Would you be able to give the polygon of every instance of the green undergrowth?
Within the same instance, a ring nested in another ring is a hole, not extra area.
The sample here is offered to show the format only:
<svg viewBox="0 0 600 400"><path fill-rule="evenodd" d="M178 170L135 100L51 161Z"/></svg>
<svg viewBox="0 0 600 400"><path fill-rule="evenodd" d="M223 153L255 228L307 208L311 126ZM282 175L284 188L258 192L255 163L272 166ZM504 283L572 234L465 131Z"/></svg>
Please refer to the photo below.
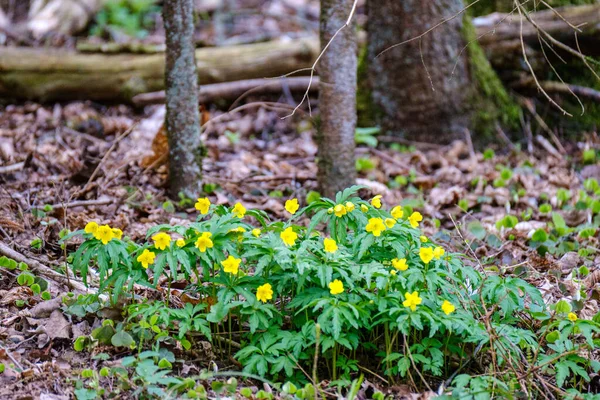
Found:
<svg viewBox="0 0 600 400"><path fill-rule="evenodd" d="M106 319L90 336L80 336L74 343L77 351L92 351L100 345L118 347L130 352L123 365L136 373L126 380L133 381L148 369L166 379L152 381L153 392L143 392L150 397L160 392L194 398L198 384L179 377L180 358L204 341L210 341L218 360L236 359L246 376L291 384L297 391L282 393L289 398L316 398L321 388L312 384L324 379L345 391L365 375L381 375L390 383L409 383L417 391L443 386L448 397L481 399L521 392L536 396L544 390L536 383L540 376L553 382L556 394L581 393L600 364L585 355L596 348L597 321L578 319L576 304L568 300L546 305L539 290L520 278L467 265L459 254L447 252L442 245L422 235L419 226L424 216L408 207L384 207L379 195L366 202L357 196L358 186L337 194L335 200L317 199L302 209L295 198L285 202L289 219L271 222L262 211L247 210L239 203L232 208L212 205L207 198L197 200L198 219L186 225L158 225L149 229L145 243L134 243L119 230L93 222L63 238L64 243L76 237L84 240L69 258L73 271L85 281L92 270L101 283L98 295L65 298L65 311L80 318L106 307L106 301L121 306L123 318ZM78 385L82 392L111 397L96 390L101 381L94 371ZM140 288L160 288L161 298L152 300L140 297Z"/></svg>

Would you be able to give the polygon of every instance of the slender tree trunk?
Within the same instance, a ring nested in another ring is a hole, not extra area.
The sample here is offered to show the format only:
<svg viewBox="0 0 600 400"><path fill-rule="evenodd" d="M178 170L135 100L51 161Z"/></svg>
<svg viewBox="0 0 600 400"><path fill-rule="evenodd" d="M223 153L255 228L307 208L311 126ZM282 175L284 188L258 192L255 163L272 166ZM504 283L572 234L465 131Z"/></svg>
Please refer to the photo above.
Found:
<svg viewBox="0 0 600 400"><path fill-rule="evenodd" d="M169 146L169 172L171 196L177 196L181 191L190 198L195 198L201 193L202 163L203 149L200 136L200 122L198 106L198 84L193 37L194 27L193 19L194 15L193 0L164 0L163 15L166 34L166 64L165 77L166 99L166 123Z"/></svg>
<svg viewBox="0 0 600 400"><path fill-rule="evenodd" d="M318 163L319 172L318 181L321 193L326 196L332 198L336 193L355 183L356 174L354 157L355 143L357 68L357 46L354 24L344 28L335 38L321 59L319 68L320 82L319 102L320 116L320 125L317 140L319 146ZM327 45L337 30L345 24L352 10L353 0L321 0L320 39L322 48Z"/></svg>
<svg viewBox="0 0 600 400"><path fill-rule="evenodd" d="M421 38L390 49L395 44L417 37L444 19L457 14L463 9L463 0L368 0L368 55L370 84L375 108L381 111L379 121L383 130L390 134L421 141L441 142L464 137L464 131L469 121L469 99L471 84L466 50L460 54L464 47L462 14L446 22ZM379 52L389 50L378 57Z"/></svg>

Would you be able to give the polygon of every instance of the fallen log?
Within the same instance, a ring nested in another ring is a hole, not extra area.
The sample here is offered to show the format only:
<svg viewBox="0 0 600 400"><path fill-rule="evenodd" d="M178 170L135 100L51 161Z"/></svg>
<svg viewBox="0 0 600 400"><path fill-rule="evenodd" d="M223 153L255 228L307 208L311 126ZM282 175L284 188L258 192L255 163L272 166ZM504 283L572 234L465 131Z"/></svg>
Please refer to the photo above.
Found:
<svg viewBox="0 0 600 400"><path fill-rule="evenodd" d="M569 6L529 13L530 18L543 30L558 40L574 40L575 32L580 39L588 37L600 41L598 30L600 22L600 3L595 5ZM523 26L521 32L521 18L516 10L513 14L495 13L486 16L473 18L473 24L476 28L479 41L484 47L490 43L520 39L522 34L524 42L531 44L539 45L538 30L528 21L524 19Z"/></svg>
<svg viewBox="0 0 600 400"><path fill-rule="evenodd" d="M85 99L100 101L115 101L130 102L133 96L142 93L162 90L164 86L164 54L143 55L135 54L85 54L59 49L0 48L0 98L25 99L47 101ZM203 84L258 78L281 76L296 70L310 67L320 51L316 38L305 38L291 41L275 41L257 44L216 48L203 48L196 50L199 80Z"/></svg>
<svg viewBox="0 0 600 400"><path fill-rule="evenodd" d="M272 94L281 93L287 90L293 92L306 91L308 87L311 92L318 91L319 77L314 77L311 82L311 77L288 77L290 78L266 79L256 79L210 84L201 86L199 96L199 104L205 104L217 101L233 101L241 98L239 97L254 94ZM158 91L134 96L132 102L137 106L143 106L153 104L161 104L165 102L165 91Z"/></svg>

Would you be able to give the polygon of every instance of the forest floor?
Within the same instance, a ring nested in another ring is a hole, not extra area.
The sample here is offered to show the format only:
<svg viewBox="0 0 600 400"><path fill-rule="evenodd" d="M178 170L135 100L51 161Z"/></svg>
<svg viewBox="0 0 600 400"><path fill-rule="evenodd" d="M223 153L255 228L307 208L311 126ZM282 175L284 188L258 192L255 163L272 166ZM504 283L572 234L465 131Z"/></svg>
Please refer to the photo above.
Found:
<svg viewBox="0 0 600 400"><path fill-rule="evenodd" d="M377 146L358 145L357 154L360 178L357 183L366 186L361 193L366 199L378 193L386 205L409 205L422 212L424 232L447 248L464 254L464 262L485 270L520 277L540 288L549 304L563 298L576 299L581 290L589 297L579 314L580 318L590 319L599 311L597 282L600 277L597 271L578 281L578 267L586 265L593 271L600 255L596 234L581 235L585 228L592 226L594 212L578 206L592 178L600 181L600 167L587 151L585 166L581 149L598 145L597 135L587 134L584 141L554 155L536 146L534 155L506 146L500 151L475 152L464 142L455 142L447 146L416 144L410 146L378 142ZM0 241L27 258L53 269L64 270L66 252L57 244L62 229L77 230L92 220L118 228L135 241L143 239L149 227L162 223L181 223L195 218L194 199L169 199L166 195L167 166L165 161L166 144L161 132L165 108L156 105L138 113L126 106L105 106L78 102L50 105L29 104L0 107ZM247 207L266 211L273 220L283 217L285 200L296 196L303 206L308 193L316 188L314 128L310 116L304 115L284 120L282 113L260 107L257 111L228 114L204 112L204 119L213 118L202 134L208 153L204 163L206 193L214 204L232 205L239 200ZM113 308L80 318L61 312L57 300L43 302L26 287L18 284L14 272L0 271L0 361L14 366L0 374L0 398L66 398L73 394L73 381L83 367L115 364L129 352L101 347L96 353L109 352L110 360L93 359L94 354L74 352L73 339L91 332L107 314L116 315ZM203 349L178 355L186 360L179 369L179 376L193 375L215 363L221 369L239 368L232 360L217 357L207 341ZM541 257L530 239L535 230L557 222L558 214L573 231L553 243L547 242L548 252ZM47 277L53 300L69 291L62 283ZM496 226L509 213L519 218L513 227ZM386 386L374 375L366 378L379 387ZM405 388L392 387L387 390L396 395Z"/></svg>

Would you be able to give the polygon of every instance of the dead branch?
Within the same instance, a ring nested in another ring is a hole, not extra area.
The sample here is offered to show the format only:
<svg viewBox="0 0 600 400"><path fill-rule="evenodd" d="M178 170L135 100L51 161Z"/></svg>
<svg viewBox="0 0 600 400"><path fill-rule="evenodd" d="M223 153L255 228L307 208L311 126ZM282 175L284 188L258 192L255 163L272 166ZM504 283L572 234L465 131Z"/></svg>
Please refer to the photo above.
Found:
<svg viewBox="0 0 600 400"><path fill-rule="evenodd" d="M0 166L0 174L6 173L10 173L18 171L23 169L25 165L25 162L19 162L14 164L5 166Z"/></svg>
<svg viewBox="0 0 600 400"><path fill-rule="evenodd" d="M287 77L289 78L267 79L254 79L211 84L201 86L199 96L199 102L202 104L225 100L226 101L232 101L251 94L271 94L280 93L285 87L293 92L304 91L310 82L310 77ZM165 91L146 93L134 96L132 101L136 106L143 106L153 104L162 104L165 100ZM318 91L319 80L316 76L313 80L310 91Z"/></svg>
<svg viewBox="0 0 600 400"><path fill-rule="evenodd" d="M72 278L70 279L66 276L59 273L35 260L31 259L12 249L4 243L0 241L0 254L12 259L18 262L22 262L28 265L28 267L35 272L52 280L57 281L73 290L78 290L82 292L94 292L94 289L87 288L83 283Z"/></svg>

